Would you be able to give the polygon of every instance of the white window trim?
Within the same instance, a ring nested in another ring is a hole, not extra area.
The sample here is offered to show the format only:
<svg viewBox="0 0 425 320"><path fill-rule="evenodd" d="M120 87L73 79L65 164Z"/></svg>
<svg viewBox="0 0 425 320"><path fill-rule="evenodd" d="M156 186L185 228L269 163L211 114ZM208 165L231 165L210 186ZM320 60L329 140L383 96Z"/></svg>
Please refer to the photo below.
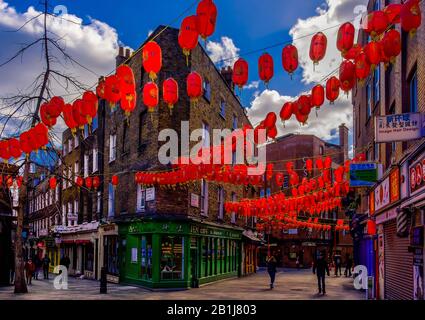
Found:
<svg viewBox="0 0 425 320"><path fill-rule="evenodd" d="M116 160L116 155L117 151L116 144L116 135L110 135L109 140L109 163L110 163Z"/></svg>

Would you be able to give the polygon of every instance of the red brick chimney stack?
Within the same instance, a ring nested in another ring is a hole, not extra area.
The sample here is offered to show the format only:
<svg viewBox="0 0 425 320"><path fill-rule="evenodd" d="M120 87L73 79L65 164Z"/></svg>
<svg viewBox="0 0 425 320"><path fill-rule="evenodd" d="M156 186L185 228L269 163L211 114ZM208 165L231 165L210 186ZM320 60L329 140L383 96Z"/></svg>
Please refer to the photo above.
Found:
<svg viewBox="0 0 425 320"><path fill-rule="evenodd" d="M344 161L347 160L348 160L348 152L349 148L348 143L348 134L349 130L346 126L345 123L344 123L339 126L339 143L343 150Z"/></svg>

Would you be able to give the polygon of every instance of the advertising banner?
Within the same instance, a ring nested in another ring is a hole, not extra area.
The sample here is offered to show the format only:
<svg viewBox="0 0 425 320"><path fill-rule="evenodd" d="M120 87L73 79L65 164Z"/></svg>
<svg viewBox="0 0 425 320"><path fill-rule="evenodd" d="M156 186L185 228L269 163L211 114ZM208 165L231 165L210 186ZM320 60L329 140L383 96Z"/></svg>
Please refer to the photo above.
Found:
<svg viewBox="0 0 425 320"><path fill-rule="evenodd" d="M377 116L375 118L375 140L377 143L381 143L401 141L408 141L422 138L424 132L423 127L425 123L424 119L424 115L420 113L406 113L404 114Z"/></svg>

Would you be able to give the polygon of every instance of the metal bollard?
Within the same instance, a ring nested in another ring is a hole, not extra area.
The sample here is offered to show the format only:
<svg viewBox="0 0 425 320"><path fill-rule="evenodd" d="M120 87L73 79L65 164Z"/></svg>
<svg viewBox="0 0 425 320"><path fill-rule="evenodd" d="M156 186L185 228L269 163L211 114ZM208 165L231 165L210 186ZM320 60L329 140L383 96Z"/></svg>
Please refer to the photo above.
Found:
<svg viewBox="0 0 425 320"><path fill-rule="evenodd" d="M107 281L106 268L104 267L102 267L101 270L100 288L100 294L107 294Z"/></svg>

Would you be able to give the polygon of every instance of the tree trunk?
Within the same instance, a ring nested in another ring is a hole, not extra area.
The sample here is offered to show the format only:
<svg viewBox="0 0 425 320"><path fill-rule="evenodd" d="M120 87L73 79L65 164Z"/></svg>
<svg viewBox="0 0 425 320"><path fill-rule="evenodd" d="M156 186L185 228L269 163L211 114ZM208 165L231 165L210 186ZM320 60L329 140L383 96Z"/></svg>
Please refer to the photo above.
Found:
<svg viewBox="0 0 425 320"><path fill-rule="evenodd" d="M26 202L26 198L27 188L26 184L28 180L29 164L28 159L25 164L23 182L20 189L19 196L19 204L17 218L17 226L15 238L15 270L14 293L27 293L28 291L26 283L25 276L23 250L23 241L22 236L24 217Z"/></svg>

